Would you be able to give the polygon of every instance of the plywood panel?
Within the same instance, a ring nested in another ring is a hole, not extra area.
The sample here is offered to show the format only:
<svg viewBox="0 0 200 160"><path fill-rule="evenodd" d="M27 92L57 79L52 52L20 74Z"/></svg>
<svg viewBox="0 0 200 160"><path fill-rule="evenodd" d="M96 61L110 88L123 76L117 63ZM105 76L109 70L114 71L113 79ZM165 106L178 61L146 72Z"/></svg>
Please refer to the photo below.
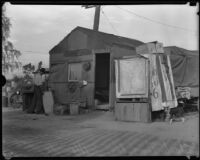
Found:
<svg viewBox="0 0 200 160"><path fill-rule="evenodd" d="M92 61L93 59L92 55L83 55L79 56L75 56L65 57L65 59L69 62L79 62L88 61Z"/></svg>
<svg viewBox="0 0 200 160"><path fill-rule="evenodd" d="M141 59L136 58L132 60L127 60L121 61L119 62L120 68L120 72L119 70L120 75L119 80L120 78L119 86L120 84L120 90L121 94L145 94L146 89L145 82L146 77L145 76L145 60L141 60Z"/></svg>
<svg viewBox="0 0 200 160"><path fill-rule="evenodd" d="M141 58L135 57L137 58L133 58L116 60L115 66L116 80L116 92L117 98L139 98L148 97L148 62L145 58Z"/></svg>
<svg viewBox="0 0 200 160"><path fill-rule="evenodd" d="M82 49L86 49L87 47L87 35L86 35L83 33L79 31L75 31L71 34L70 34L67 40L68 48L68 50L73 50Z"/></svg>
<svg viewBox="0 0 200 160"><path fill-rule="evenodd" d="M113 45L112 50L112 51L114 58L120 58L124 56L131 56L136 55L136 52L134 48L132 47L125 46L119 45Z"/></svg>
<svg viewBox="0 0 200 160"><path fill-rule="evenodd" d="M122 121L141 122L147 122L151 121L151 112L148 103L116 103L115 112L115 116L116 120Z"/></svg>
<svg viewBox="0 0 200 160"><path fill-rule="evenodd" d="M66 60L66 58L63 53L58 53L60 54L56 53L58 54L50 54L50 64L53 65L51 64L64 63Z"/></svg>
<svg viewBox="0 0 200 160"><path fill-rule="evenodd" d="M140 113L141 110L143 109L141 105L139 104L141 103L136 103L138 104L133 104L132 109L134 110L132 112L134 116L132 117L134 117L134 121L142 121L145 119L142 119L146 117L142 117ZM129 117L128 116L128 118L129 118Z"/></svg>

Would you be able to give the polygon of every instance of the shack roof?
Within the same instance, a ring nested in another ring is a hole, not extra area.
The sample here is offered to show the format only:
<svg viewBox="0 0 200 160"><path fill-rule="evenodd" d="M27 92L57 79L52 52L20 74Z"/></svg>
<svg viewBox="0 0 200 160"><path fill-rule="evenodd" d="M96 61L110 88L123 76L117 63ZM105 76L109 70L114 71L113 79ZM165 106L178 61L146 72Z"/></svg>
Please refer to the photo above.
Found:
<svg viewBox="0 0 200 160"><path fill-rule="evenodd" d="M91 38L95 36L105 44L110 45L114 44L125 45L132 47L136 47L144 43L138 40L133 39L124 37L111 34L98 31L97 31L90 29L78 26L76 28L71 31L68 35L49 51L50 54L56 52L54 51L62 50L62 44L65 43L65 42L69 35L73 34L73 32L77 31L77 30L85 34L89 38Z"/></svg>

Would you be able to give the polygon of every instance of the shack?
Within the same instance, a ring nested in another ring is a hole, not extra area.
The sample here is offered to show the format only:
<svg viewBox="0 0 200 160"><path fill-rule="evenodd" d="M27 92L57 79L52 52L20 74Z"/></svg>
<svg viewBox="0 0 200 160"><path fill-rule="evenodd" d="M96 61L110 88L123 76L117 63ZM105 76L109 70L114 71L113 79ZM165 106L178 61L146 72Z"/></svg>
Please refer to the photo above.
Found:
<svg viewBox="0 0 200 160"><path fill-rule="evenodd" d="M115 65L114 60L129 56L137 55L136 48L144 43L137 40L114 35L81 27L75 27L68 35L49 51L50 57L50 67L49 84L54 94L55 103L65 105L76 102L81 102L90 109L99 109L114 110L115 103L117 98L116 95L116 88ZM190 51L172 46L170 47L164 47L164 52L171 57L170 58L175 87L181 86L188 86L193 89L192 93L195 97L198 96L199 81L197 72L199 64L197 52Z"/></svg>
<svg viewBox="0 0 200 160"><path fill-rule="evenodd" d="M54 93L55 103L64 104L68 104L75 101L85 102L86 106L91 109L106 109L113 110L115 103L115 82L114 59L119 58L125 56L131 56L136 54L135 48L143 43L143 42L136 40L114 35L92 30L86 28L80 27L76 27L60 42L49 51L50 57L50 69L49 84ZM82 82L88 84L83 87L75 82Z"/></svg>

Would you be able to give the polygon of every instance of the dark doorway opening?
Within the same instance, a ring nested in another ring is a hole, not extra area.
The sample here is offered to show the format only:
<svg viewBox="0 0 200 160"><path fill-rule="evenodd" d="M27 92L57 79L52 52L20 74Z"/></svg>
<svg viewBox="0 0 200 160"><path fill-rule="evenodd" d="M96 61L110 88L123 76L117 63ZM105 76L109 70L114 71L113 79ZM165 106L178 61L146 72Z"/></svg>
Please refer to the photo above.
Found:
<svg viewBox="0 0 200 160"><path fill-rule="evenodd" d="M96 58L95 76L95 103L99 104L97 105L109 104L109 96L110 78L110 54L108 53L98 53L95 58ZM106 109L105 107L104 109Z"/></svg>

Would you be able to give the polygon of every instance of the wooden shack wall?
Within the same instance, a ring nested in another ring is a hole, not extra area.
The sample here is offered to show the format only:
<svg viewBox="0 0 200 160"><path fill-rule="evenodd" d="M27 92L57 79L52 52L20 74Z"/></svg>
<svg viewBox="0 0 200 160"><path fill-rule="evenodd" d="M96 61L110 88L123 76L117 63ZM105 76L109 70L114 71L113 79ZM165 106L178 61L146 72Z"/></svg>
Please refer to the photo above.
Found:
<svg viewBox="0 0 200 160"><path fill-rule="evenodd" d="M84 49L88 48L87 45L88 39L87 35L77 30L75 31L71 34L69 35L66 42L67 44L67 49L69 50L73 50Z"/></svg>
<svg viewBox="0 0 200 160"><path fill-rule="evenodd" d="M89 107L93 107L94 103L94 65L93 56L89 54L89 55L76 56L68 57L67 58L68 63L80 62L80 63L84 64L86 62L90 62L91 66L90 70L88 71L84 71L86 70L82 69L82 80L88 81L87 82L88 84L81 89L81 99L86 100L87 100L87 104Z"/></svg>
<svg viewBox="0 0 200 160"><path fill-rule="evenodd" d="M81 55L83 54L81 53L76 55L68 54L68 51L85 50L89 50L100 49L105 50L109 49L111 57L110 58L110 105L111 109L114 108L115 100L115 79L114 60L115 58L119 58L124 56L128 56L136 54L135 50L134 48L122 45L115 45L114 43L112 47L111 44L106 44L99 38L95 35L95 34L90 37L86 36L85 34L78 31L74 31L73 33L69 34L67 38L66 38L59 44L60 48L59 49L59 53L51 53L50 56L50 67L59 65L63 65L63 69L60 69L57 74L63 74L63 76L67 76L68 75L67 70L68 72L68 63L73 62L84 62L89 61L91 64L91 70L83 74L83 80L86 80L88 83L88 85L82 89L82 97L87 99L88 106L94 106L94 85L95 73L94 75L95 69L94 71L95 64L94 57L96 57L92 54ZM58 82L55 80L51 82L52 86L54 86L55 92L55 94L60 103L68 103L70 100L70 94L67 85L68 87L68 82L67 77L63 77L63 81L62 82Z"/></svg>
<svg viewBox="0 0 200 160"><path fill-rule="evenodd" d="M50 70L52 66L56 64L66 63L64 62L66 62L66 58L63 53L58 53L54 54L50 54Z"/></svg>
<svg viewBox="0 0 200 160"><path fill-rule="evenodd" d="M51 86L54 91L56 100L58 101L58 103L64 104L68 104L71 100L72 95L69 91L68 86L69 81L68 80L68 67L69 63L74 63L78 62L82 63L82 64L86 62L90 62L91 66L91 69L88 71L82 70L82 75L83 75L82 79L87 81L88 83L86 87L81 88L81 99L87 101L87 105L91 108L94 104L94 67L93 56L91 55L83 55L81 56L75 56L65 57L65 62L63 63L54 64L52 69L53 71L53 68L58 67L57 71L54 72L56 73L52 73L50 83ZM78 92L76 96L80 96Z"/></svg>

